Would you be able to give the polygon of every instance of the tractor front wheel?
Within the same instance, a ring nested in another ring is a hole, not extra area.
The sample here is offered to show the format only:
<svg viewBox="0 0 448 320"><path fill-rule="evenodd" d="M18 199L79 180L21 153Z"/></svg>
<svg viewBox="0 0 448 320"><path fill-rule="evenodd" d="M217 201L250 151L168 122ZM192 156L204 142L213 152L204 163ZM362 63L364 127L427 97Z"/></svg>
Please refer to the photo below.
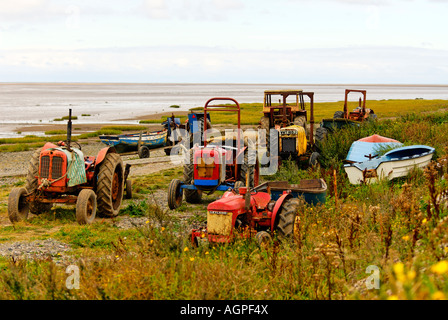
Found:
<svg viewBox="0 0 448 320"><path fill-rule="evenodd" d="M170 182L168 190L168 205L171 210L176 209L182 204L182 199L183 195L181 187L182 182L178 179L174 179Z"/></svg>
<svg viewBox="0 0 448 320"><path fill-rule="evenodd" d="M96 192L97 196L98 208L99 213L103 216L110 217L114 217L118 215L123 197L124 185L124 171L123 162L119 154L115 153L108 153L101 164L98 174L98 179Z"/></svg>
<svg viewBox="0 0 448 320"><path fill-rule="evenodd" d="M23 188L13 188L10 193L8 199L8 214L9 220L13 223L18 222L24 220L28 217L29 209L29 204L24 196L27 194L27 189Z"/></svg>
<svg viewBox="0 0 448 320"><path fill-rule="evenodd" d="M183 180L185 184L191 184L193 180L194 176L194 162L193 164L194 158L193 159L194 153L194 149L190 149L189 154L189 163L184 164L183 175ZM202 191L200 190L184 189L185 199L188 203L193 203L191 204L200 203L202 199Z"/></svg>
<svg viewBox="0 0 448 320"><path fill-rule="evenodd" d="M86 224L90 224L94 221L96 214L97 203L97 199L96 195L94 191L90 189L83 189L79 194L76 203L76 218L77 222L81 225Z"/></svg>
<svg viewBox="0 0 448 320"><path fill-rule="evenodd" d="M279 239L284 239L291 238L294 234L297 213L301 205L301 201L296 198L291 198L284 200L280 209L278 220L277 228L277 232Z"/></svg>

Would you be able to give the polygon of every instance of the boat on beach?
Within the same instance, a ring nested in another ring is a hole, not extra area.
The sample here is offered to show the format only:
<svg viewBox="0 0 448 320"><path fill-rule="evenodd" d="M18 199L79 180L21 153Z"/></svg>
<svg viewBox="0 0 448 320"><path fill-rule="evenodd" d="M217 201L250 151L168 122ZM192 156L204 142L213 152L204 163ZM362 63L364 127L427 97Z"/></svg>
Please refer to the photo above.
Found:
<svg viewBox="0 0 448 320"><path fill-rule="evenodd" d="M163 131L144 132L133 134L109 135L100 135L99 137L102 142L107 145L115 147L118 153L139 152L139 157L144 158L149 157L149 149L151 149L165 146L167 143L167 130L161 130Z"/></svg>
<svg viewBox="0 0 448 320"><path fill-rule="evenodd" d="M391 180L400 177L406 176L413 168L423 168L427 166L431 160L434 153L435 149L429 146L421 145L404 146L398 141L388 138L375 135L355 141L352 145L345 161L344 168L351 184L372 183L376 182L380 179L387 179ZM393 149L380 156L381 148L392 148Z"/></svg>

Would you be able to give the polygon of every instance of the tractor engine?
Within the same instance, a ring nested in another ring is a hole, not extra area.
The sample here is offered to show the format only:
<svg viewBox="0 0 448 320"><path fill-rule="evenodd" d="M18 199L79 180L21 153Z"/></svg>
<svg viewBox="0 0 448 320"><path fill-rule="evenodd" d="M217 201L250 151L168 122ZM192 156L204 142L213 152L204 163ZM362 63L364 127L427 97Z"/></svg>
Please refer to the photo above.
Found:
<svg viewBox="0 0 448 320"><path fill-rule="evenodd" d="M233 238L235 234L235 229L238 229L243 237L248 237L260 230L265 230L272 227L273 208L274 201L271 201L270 194L263 192L257 192L249 196L245 187L241 187L238 195L233 191L228 191L219 199L209 204L207 208L207 233L209 242L230 242Z"/></svg>
<svg viewBox="0 0 448 320"><path fill-rule="evenodd" d="M305 154L307 147L307 143L305 131L302 126L294 125L281 128L279 134L279 154L282 158L286 159L290 156L293 158Z"/></svg>
<svg viewBox="0 0 448 320"><path fill-rule="evenodd" d="M48 142L41 151L39 159L38 180L38 184L42 190L49 192L67 192L71 187L88 182L87 181L86 169L90 167L89 163L93 164L94 160L87 157L85 160L81 151L74 148L71 153L64 147L58 146ZM93 171L89 174L93 176Z"/></svg>
<svg viewBox="0 0 448 320"><path fill-rule="evenodd" d="M202 190L213 190L223 182L225 181L226 173L226 151L222 148L214 146L209 146L211 147L199 148L195 150L193 158L194 168L194 185Z"/></svg>

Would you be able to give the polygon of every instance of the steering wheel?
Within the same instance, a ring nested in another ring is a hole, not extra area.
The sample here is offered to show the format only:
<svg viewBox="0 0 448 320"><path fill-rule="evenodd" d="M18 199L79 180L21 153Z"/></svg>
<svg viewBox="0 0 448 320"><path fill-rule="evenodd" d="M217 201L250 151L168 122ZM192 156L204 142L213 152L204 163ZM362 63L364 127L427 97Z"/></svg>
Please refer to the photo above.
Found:
<svg viewBox="0 0 448 320"><path fill-rule="evenodd" d="M75 141L71 141L70 143L72 144L76 144L77 148L80 150L82 149L80 144L79 143ZM63 141L65 145L66 147L68 143L68 140L64 140L66 141Z"/></svg>

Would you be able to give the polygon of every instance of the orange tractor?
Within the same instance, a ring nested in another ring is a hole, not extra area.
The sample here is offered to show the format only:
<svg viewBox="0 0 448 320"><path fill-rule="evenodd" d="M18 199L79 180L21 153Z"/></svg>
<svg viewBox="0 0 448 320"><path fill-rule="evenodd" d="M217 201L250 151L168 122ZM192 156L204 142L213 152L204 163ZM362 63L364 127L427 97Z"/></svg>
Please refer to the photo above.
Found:
<svg viewBox="0 0 448 320"><path fill-rule="evenodd" d="M127 198L131 193L130 183L127 179L129 172L130 165L124 166L120 156L113 147L106 147L100 150L97 157L88 156L84 157L79 143L74 142L78 148L72 148L71 133L71 108L67 127L67 140L58 142L57 144L47 143L34 153L30 161L25 187L13 188L8 199L8 213L9 219L13 223L26 219L29 213L37 215L51 209L54 203L76 204L76 219L79 224L90 224L95 220L97 208L101 216L110 217L118 216L125 188Z"/></svg>
<svg viewBox="0 0 448 320"><path fill-rule="evenodd" d="M333 118L335 119L342 118L355 121L359 121L361 122L368 119L372 120L376 119L376 115L373 110L366 108L366 90L361 90L345 89L344 111L336 111ZM359 98L359 105L353 111L349 112L347 107L348 103L348 95L352 92L354 92L362 94L362 98Z"/></svg>

